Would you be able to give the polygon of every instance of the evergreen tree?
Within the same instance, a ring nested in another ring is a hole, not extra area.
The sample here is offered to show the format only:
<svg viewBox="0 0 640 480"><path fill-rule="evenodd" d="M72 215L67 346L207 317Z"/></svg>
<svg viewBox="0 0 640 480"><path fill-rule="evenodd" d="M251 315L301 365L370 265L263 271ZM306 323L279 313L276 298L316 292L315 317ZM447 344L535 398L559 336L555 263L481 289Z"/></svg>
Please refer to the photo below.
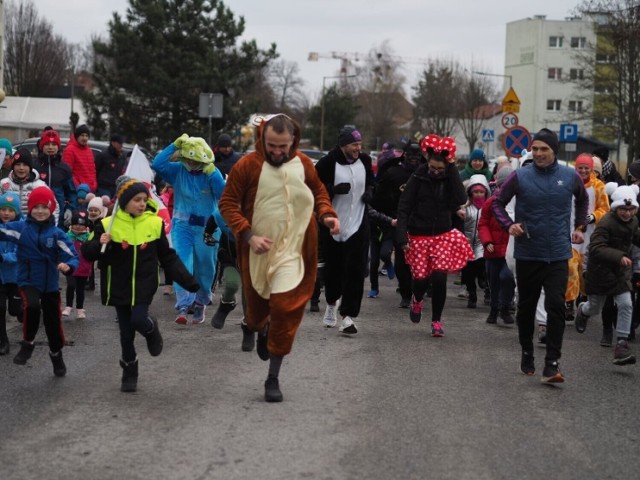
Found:
<svg viewBox="0 0 640 480"><path fill-rule="evenodd" d="M325 90L324 107L325 105L323 145L321 145L322 105L322 99L320 99L321 104L311 108L308 117L308 128L303 132L310 140L311 144L319 146L325 150L331 149L336 144L340 129L346 125L353 125L359 109L355 102L353 95L347 90L339 88L336 84Z"/></svg>
<svg viewBox="0 0 640 480"><path fill-rule="evenodd" d="M130 0L125 19L115 12L109 23L108 40L97 39L92 42L96 56L94 68L95 89L83 97L90 122L96 136L106 136L107 131L123 132L129 140L149 145L156 138L158 147L162 147L184 132L207 138L208 119L198 118L199 93L220 93L224 95L223 119L213 119L214 131L238 125L253 112L267 110L273 100L263 76L268 63L277 56L275 43L267 50L258 49L255 40L238 43L245 26L243 17L236 18L229 8L220 0Z"/></svg>

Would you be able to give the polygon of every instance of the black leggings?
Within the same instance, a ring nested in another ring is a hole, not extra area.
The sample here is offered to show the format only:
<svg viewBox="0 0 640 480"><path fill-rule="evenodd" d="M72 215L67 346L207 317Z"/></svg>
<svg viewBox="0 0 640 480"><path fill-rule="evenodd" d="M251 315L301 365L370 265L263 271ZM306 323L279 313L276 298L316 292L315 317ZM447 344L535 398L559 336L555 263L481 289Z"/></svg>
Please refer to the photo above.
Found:
<svg viewBox="0 0 640 480"><path fill-rule="evenodd" d="M420 301L423 299L430 282L432 291L432 321L440 321L444 307L446 299L447 285L446 287L447 277L447 272L443 271L433 271L430 277L422 279L412 279L412 289L415 300Z"/></svg>
<svg viewBox="0 0 640 480"><path fill-rule="evenodd" d="M74 293L76 300L76 309L84 309L85 292L85 288L88 281L88 277L83 277L67 276L66 301L66 306L73 307Z"/></svg>
<svg viewBox="0 0 640 480"><path fill-rule="evenodd" d="M135 334L136 331L144 336L152 330L153 324L148 315L149 305L143 304L131 306L115 306L120 332L120 338L122 353L122 360L128 363L136 360L136 352L134 344Z"/></svg>

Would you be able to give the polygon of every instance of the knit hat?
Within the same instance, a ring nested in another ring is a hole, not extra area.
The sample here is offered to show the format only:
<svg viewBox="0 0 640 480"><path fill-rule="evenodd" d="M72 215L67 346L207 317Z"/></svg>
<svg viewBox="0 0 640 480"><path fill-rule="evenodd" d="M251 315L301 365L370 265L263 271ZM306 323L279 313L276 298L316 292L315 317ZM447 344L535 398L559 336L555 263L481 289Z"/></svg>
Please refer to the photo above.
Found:
<svg viewBox="0 0 640 480"><path fill-rule="evenodd" d="M593 163L593 168L594 172L597 172L601 177L603 173L603 168L601 159L598 157L594 156L592 157Z"/></svg>
<svg viewBox="0 0 640 480"><path fill-rule="evenodd" d="M101 213L100 217L105 217L107 213L108 208L105 204L105 200L104 196L102 197L96 197L94 196L89 202L87 206L87 211L93 208L95 208L99 209ZM108 201L108 196L107 199Z"/></svg>
<svg viewBox="0 0 640 480"><path fill-rule="evenodd" d="M359 131L352 127L345 127L340 130L338 141L338 145L341 147L354 143L362 142L362 137Z"/></svg>
<svg viewBox="0 0 640 480"><path fill-rule="evenodd" d="M612 203L611 204L611 210L615 210L617 208L625 206L630 206L638 208L639 206L637 199L638 194L640 190L637 185L632 185L626 186L620 186L615 190L611 196Z"/></svg>
<svg viewBox="0 0 640 480"><path fill-rule="evenodd" d="M628 173L632 176L637 179L640 179L640 160L636 160L629 165L628 169Z"/></svg>
<svg viewBox="0 0 640 480"><path fill-rule="evenodd" d="M546 128L542 128L538 133L536 133L533 139L535 141L541 141L548 145L554 153L557 154L559 150L559 141L557 135L552 131Z"/></svg>
<svg viewBox="0 0 640 480"><path fill-rule="evenodd" d="M227 134L221 134L218 138L217 142L217 146L221 148L231 147L232 145L232 141L231 137Z"/></svg>
<svg viewBox="0 0 640 480"><path fill-rule="evenodd" d="M486 157L485 153L482 149L476 148L471 153L469 159L469 163L473 160L479 159L483 161L483 162L486 161Z"/></svg>
<svg viewBox="0 0 640 480"><path fill-rule="evenodd" d="M599 147L595 149L594 149L592 153L595 156L599 157L603 162L603 163L607 161L609 158L609 149L605 147Z"/></svg>
<svg viewBox="0 0 640 480"><path fill-rule="evenodd" d="M144 193L149 197L149 192L146 186L141 182L128 176L122 175L116 181L116 195L120 208L124 209L128 202L135 196L140 193Z"/></svg>
<svg viewBox="0 0 640 480"><path fill-rule="evenodd" d="M12 167L18 163L22 163L27 165L32 169L32 156L29 150L25 148L20 148L14 153L12 160Z"/></svg>
<svg viewBox="0 0 640 480"><path fill-rule="evenodd" d="M576 168L581 165L587 165L591 171L592 170L594 169L594 165L593 158L591 154L584 153L579 155L578 156L575 161L575 166Z"/></svg>
<svg viewBox="0 0 640 480"><path fill-rule="evenodd" d="M11 155L12 154L12 150L13 148L11 143L8 139L4 138L0 138L0 148L4 148L5 150L5 154ZM1 162L4 159L0 159Z"/></svg>
<svg viewBox="0 0 640 480"><path fill-rule="evenodd" d="M90 135L90 132L88 126L84 124L79 126L75 129L74 136L76 140L80 135L85 134Z"/></svg>
<svg viewBox="0 0 640 480"><path fill-rule="evenodd" d="M88 215L86 211L82 211L74 210L72 214L71 221L70 225L74 225L89 226L90 222Z"/></svg>
<svg viewBox="0 0 640 480"><path fill-rule="evenodd" d="M41 186L34 189L29 196L27 204L29 214L36 205L42 204L48 207L52 215L54 212L56 207L56 203L55 196L53 192L50 188L45 186Z"/></svg>
<svg viewBox="0 0 640 480"><path fill-rule="evenodd" d="M12 192L8 192L0 195L0 208L11 208L15 211L17 215L20 215L21 210L19 196Z"/></svg>
<svg viewBox="0 0 640 480"><path fill-rule="evenodd" d="M124 143L124 138L121 134L115 133L113 134L112 134L110 138L110 142L114 142L122 144Z"/></svg>
<svg viewBox="0 0 640 480"><path fill-rule="evenodd" d="M61 143L59 133L56 131L51 129L42 132L40 139L37 146L41 149L48 143L55 143L61 149Z"/></svg>
<svg viewBox="0 0 640 480"><path fill-rule="evenodd" d="M76 187L77 193L77 197L81 199L85 199L87 195L91 191L90 187L86 184L80 184Z"/></svg>
<svg viewBox="0 0 640 480"><path fill-rule="evenodd" d="M500 169L496 175L496 184L499 188L500 187L512 173L514 169L510 166L505 166Z"/></svg>

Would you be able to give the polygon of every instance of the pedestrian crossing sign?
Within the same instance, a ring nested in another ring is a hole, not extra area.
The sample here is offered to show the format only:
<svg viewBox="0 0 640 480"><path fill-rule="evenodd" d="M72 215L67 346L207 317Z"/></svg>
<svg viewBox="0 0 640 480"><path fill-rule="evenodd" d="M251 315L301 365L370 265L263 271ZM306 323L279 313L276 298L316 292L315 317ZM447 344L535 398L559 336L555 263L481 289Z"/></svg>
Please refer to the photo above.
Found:
<svg viewBox="0 0 640 480"><path fill-rule="evenodd" d="M495 133L493 129L483 129L482 134L482 141L485 143L489 143L494 141L495 139Z"/></svg>

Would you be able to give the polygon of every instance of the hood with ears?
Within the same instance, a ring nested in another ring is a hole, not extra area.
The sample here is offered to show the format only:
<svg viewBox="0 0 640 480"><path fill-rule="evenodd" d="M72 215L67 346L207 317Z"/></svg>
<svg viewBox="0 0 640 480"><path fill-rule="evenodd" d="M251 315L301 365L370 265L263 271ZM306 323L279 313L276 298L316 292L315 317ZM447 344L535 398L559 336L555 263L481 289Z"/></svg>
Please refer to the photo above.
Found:
<svg viewBox="0 0 640 480"><path fill-rule="evenodd" d="M285 115L283 114L275 114L261 117L257 117L254 119L254 123L257 127L257 137L255 145L256 151L260 154L262 158L266 158L266 148L264 136L264 131L269 120L278 115ZM301 134L300 128L298 124L295 120L291 119L294 126L294 138L288 159L290 160L296 156Z"/></svg>

